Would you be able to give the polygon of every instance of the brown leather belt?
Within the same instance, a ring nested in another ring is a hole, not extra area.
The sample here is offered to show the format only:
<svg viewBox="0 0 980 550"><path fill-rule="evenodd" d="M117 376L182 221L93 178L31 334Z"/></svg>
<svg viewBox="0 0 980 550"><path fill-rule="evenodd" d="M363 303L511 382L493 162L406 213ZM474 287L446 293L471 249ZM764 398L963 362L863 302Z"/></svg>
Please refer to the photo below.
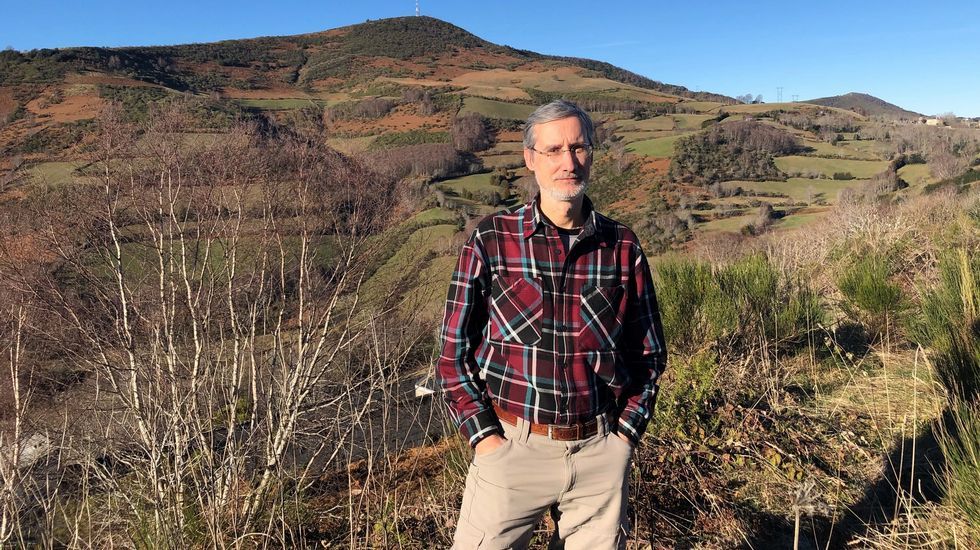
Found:
<svg viewBox="0 0 980 550"><path fill-rule="evenodd" d="M602 417L601 416L579 424L569 425L537 424L539 423L527 422L530 426L530 432L548 437L553 440L562 441L569 441L585 439L593 436L598 433L599 425ZM504 410L494 403L493 408L499 420L507 423L513 426L517 426L519 417Z"/></svg>

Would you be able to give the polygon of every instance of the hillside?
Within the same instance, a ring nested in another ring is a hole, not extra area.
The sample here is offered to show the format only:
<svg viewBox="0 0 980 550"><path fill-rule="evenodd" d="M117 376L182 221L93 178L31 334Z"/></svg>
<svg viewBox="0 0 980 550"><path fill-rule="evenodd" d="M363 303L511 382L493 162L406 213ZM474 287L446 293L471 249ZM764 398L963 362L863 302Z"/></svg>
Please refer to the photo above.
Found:
<svg viewBox="0 0 980 550"><path fill-rule="evenodd" d="M809 100L804 101L807 103L850 110L866 116L881 116L900 119L915 119L921 117L921 114L909 111L876 97L862 93L851 92L846 94Z"/></svg>
<svg viewBox="0 0 980 550"><path fill-rule="evenodd" d="M729 98L662 83L600 61L548 56L489 43L451 24L425 17L388 19L311 34L175 46L0 52L0 321L0 547L432 548L449 546L471 451L449 426L444 406L431 393L445 293L461 247L483 215L526 201L537 189L523 162L522 123L535 106L560 97L577 101L598 123L589 195L600 210L631 226L651 261L670 354L650 428L633 458L630 548L962 548L980 545L977 491L980 376L976 297L980 291L980 214L980 131L868 116L847 107L803 103L737 104ZM531 547L548 546L540 533Z"/></svg>
<svg viewBox="0 0 980 550"><path fill-rule="evenodd" d="M492 44L452 24L429 17L403 17L368 22L317 33L279 37L268 37L176 46L107 48L89 47L35 50L23 53L12 50L0 51L0 86L60 83L68 74L93 72L125 77L182 91L202 93L229 87L247 90L282 85L318 88L329 87L329 79L363 79L386 72L382 63L361 63L382 58L406 62L402 67L388 69L405 76L436 75L434 64L438 64L441 75L469 68L514 70L530 62L550 61L555 66L572 66L590 70L618 81L679 96L709 100L732 100L717 94L691 92L683 87L661 83L602 62L587 59L549 56ZM478 53L486 57L456 59L461 52Z"/></svg>

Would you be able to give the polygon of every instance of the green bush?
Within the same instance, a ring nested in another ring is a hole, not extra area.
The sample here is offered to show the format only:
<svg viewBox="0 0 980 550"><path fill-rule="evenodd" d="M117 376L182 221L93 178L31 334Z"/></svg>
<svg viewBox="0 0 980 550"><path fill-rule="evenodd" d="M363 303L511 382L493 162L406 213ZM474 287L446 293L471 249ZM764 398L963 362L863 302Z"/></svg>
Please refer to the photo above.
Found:
<svg viewBox="0 0 980 550"><path fill-rule="evenodd" d="M737 319L734 303L723 294L709 264L691 260L678 260L661 263L657 267L658 282L657 288L665 334L670 348L680 353L690 353L708 346L725 334L734 332Z"/></svg>
<svg viewBox="0 0 980 550"><path fill-rule="evenodd" d="M834 180L853 180L854 178L853 174L849 172L835 172L832 176Z"/></svg>
<svg viewBox="0 0 980 550"><path fill-rule="evenodd" d="M763 342L779 347L795 347L805 342L808 336L824 321L825 315L818 294L802 281L787 282L765 256L755 254L714 272L708 264L687 260L666 262L658 266L658 292L666 337L672 349L679 353L694 353L708 348L723 337L734 337L734 344L756 349Z"/></svg>
<svg viewBox="0 0 980 550"><path fill-rule="evenodd" d="M920 315L912 321L910 328L912 339L931 351L931 358L939 379L949 394L968 401L980 402L980 259L969 256L966 250L960 249L941 258L939 269L940 280L936 287L924 292Z"/></svg>
<svg viewBox="0 0 980 550"><path fill-rule="evenodd" d="M946 467L940 479L940 483L944 491L946 500L961 512L972 525L980 525L980 404L961 402L954 406L948 415L947 423L938 429L938 442L944 456Z"/></svg>
<svg viewBox="0 0 980 550"><path fill-rule="evenodd" d="M891 270L886 258L876 254L868 254L845 268L838 281L838 287L844 296L843 309L851 318L865 326L873 338L880 338L893 326L904 307L902 292L899 286L889 281Z"/></svg>

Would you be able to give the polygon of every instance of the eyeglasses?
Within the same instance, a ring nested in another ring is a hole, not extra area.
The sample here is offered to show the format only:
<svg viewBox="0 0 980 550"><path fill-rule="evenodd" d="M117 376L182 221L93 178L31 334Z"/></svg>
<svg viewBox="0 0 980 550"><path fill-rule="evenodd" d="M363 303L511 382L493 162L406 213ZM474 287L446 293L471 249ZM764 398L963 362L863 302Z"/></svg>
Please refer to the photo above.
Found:
<svg viewBox="0 0 980 550"><path fill-rule="evenodd" d="M582 162L586 160L593 154L593 146L577 144L564 149L554 148L542 151L531 147L530 150L542 155L551 160L556 161L562 158L566 152L571 152L575 158Z"/></svg>

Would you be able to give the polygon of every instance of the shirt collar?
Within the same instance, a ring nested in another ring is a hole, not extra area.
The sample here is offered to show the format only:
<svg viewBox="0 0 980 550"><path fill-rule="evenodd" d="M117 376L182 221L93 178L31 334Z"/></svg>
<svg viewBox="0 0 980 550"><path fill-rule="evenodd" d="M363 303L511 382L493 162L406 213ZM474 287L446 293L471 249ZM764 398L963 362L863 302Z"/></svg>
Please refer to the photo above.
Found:
<svg viewBox="0 0 980 550"><path fill-rule="evenodd" d="M550 225L546 217L541 213L540 206L540 194L537 194L525 207L523 225L523 236L526 240L545 225ZM601 218L595 211L592 201L585 195L583 203L583 209L586 214L585 221L580 234L582 238L594 235L601 234L602 224Z"/></svg>

